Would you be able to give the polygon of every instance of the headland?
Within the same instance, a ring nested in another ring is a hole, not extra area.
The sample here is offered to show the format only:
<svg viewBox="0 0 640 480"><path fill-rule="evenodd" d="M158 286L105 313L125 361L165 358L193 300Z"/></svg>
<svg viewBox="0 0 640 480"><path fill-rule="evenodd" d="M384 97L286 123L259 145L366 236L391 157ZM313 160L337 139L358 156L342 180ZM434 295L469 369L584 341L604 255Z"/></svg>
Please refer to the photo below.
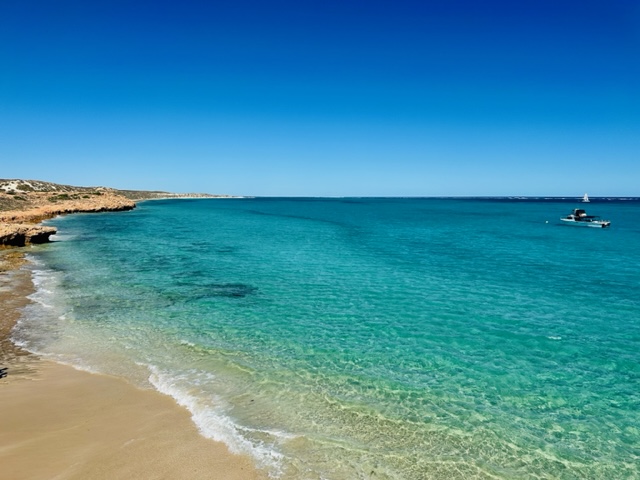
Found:
<svg viewBox="0 0 640 480"><path fill-rule="evenodd" d="M21 246L48 242L50 236L56 233L55 227L38 225L41 221L60 215L74 213L107 212L124 211L134 209L137 201L166 198L231 198L227 195L216 195L201 193L189 193L185 194L156 191L121 190L105 187L79 187L35 180L0 180L0 246Z"/></svg>

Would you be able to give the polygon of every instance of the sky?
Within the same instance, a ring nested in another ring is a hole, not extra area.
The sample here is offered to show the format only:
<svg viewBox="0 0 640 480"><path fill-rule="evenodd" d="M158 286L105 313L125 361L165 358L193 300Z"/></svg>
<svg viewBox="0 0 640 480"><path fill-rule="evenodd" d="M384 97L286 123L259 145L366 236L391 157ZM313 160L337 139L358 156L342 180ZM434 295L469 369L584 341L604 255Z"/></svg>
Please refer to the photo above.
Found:
<svg viewBox="0 0 640 480"><path fill-rule="evenodd" d="M0 0L0 178L35 179L75 185L265 196L583 196L640 196L640 4L639 0L524 1L462 0L420 1L255 1L21 0Z"/></svg>

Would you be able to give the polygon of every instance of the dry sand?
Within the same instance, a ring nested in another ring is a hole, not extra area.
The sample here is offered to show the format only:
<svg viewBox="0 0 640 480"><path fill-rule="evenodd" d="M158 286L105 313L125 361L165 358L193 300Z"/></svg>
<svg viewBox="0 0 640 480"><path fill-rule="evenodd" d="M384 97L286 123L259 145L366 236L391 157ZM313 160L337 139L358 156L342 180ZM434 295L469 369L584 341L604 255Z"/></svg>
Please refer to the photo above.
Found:
<svg viewBox="0 0 640 480"><path fill-rule="evenodd" d="M265 479L265 475L255 469L249 457L231 454L224 444L214 442L200 435L186 410L180 407L170 398L151 390L141 390L121 379L78 371L71 367L41 360L10 343L6 335L19 317L19 309L29 301L25 298L33 289L28 271L15 270L24 261L21 254L15 251L0 252L0 366L9 366L9 376L0 380L0 480L48 479Z"/></svg>

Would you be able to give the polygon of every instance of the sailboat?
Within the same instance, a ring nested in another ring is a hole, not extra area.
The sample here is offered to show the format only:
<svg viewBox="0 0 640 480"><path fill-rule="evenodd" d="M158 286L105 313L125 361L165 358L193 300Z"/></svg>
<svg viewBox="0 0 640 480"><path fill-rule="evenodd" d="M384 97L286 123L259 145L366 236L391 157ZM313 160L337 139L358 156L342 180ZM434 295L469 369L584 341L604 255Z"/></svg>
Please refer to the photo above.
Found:
<svg viewBox="0 0 640 480"><path fill-rule="evenodd" d="M585 193L582 200L583 203L589 203L590 201L588 197L587 193Z"/></svg>

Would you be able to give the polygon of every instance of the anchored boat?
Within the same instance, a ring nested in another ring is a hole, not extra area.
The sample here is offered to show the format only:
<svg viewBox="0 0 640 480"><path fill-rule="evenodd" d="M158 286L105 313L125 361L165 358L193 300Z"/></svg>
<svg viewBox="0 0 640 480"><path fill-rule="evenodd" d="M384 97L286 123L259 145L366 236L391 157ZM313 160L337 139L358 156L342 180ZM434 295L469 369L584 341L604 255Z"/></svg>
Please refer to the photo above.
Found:
<svg viewBox="0 0 640 480"><path fill-rule="evenodd" d="M583 226L597 228L604 228L609 227L611 222L608 220L602 220L599 216L587 215L585 209L574 209L570 214L565 217L562 217L560 220L569 224L579 226Z"/></svg>

